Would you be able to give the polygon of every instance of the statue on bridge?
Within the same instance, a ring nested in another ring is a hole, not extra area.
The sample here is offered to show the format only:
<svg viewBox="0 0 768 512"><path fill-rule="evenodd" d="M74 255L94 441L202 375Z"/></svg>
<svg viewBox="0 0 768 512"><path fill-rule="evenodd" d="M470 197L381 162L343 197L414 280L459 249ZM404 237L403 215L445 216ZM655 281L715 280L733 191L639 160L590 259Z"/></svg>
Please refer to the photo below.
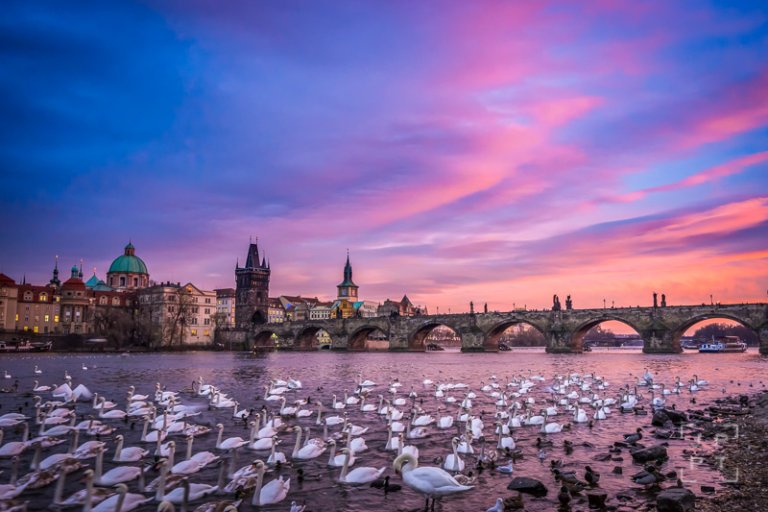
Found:
<svg viewBox="0 0 768 512"><path fill-rule="evenodd" d="M655 291L653 294L653 308L657 308L658 307L657 294Z"/></svg>
<svg viewBox="0 0 768 512"><path fill-rule="evenodd" d="M555 311L561 311L562 308L561 305L558 295L555 294L553 297L553 305L552 310Z"/></svg>
<svg viewBox="0 0 768 512"><path fill-rule="evenodd" d="M667 307L666 299L666 295L664 294L662 294L661 297L661 307L663 308Z"/></svg>
<svg viewBox="0 0 768 512"><path fill-rule="evenodd" d="M486 302L484 305L484 313L487 314L488 312L488 305Z"/></svg>
<svg viewBox="0 0 768 512"><path fill-rule="evenodd" d="M566 302L566 310L571 310L573 309L573 305L572 300L570 295L567 295Z"/></svg>

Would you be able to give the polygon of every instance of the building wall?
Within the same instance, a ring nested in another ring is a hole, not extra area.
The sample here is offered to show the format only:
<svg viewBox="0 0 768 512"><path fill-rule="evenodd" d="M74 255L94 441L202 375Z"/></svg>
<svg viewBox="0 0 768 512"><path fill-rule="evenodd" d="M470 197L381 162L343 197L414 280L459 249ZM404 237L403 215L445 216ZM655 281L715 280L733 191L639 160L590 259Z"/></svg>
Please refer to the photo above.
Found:
<svg viewBox="0 0 768 512"><path fill-rule="evenodd" d="M0 284L0 330L14 330L16 326L15 316L17 311L17 298L18 290L16 285L6 285Z"/></svg>
<svg viewBox="0 0 768 512"><path fill-rule="evenodd" d="M43 286L19 285L16 306L13 316L15 331L47 334L48 333L57 333L63 331L60 321L60 303L55 288Z"/></svg>

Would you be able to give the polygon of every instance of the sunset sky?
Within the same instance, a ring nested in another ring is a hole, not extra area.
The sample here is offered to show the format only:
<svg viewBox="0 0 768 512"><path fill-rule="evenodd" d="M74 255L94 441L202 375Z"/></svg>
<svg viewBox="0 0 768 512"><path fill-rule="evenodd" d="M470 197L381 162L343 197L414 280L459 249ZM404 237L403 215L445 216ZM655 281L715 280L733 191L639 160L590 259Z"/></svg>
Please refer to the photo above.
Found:
<svg viewBox="0 0 768 512"><path fill-rule="evenodd" d="M57 253L64 269L83 259L87 278L95 267L100 278L130 238L155 280L190 281L204 288L234 287L234 265L245 258L249 237L257 237L272 266L271 293L334 298L348 248L361 298L379 301L408 294L414 303L453 312L467 310L470 299L493 310L550 307L553 294L573 296L575 308L651 303L653 291L666 293L669 304L768 300L768 4L764 1L499 1L220 1L76 2L10 0L0 20L0 272L36 283L47 282Z"/></svg>

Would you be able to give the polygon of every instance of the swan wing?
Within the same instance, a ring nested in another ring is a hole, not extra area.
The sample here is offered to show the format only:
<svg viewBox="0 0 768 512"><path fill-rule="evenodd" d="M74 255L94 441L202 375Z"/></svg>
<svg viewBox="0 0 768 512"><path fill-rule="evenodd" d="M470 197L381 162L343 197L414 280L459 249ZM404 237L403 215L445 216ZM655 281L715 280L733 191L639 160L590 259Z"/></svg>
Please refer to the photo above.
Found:
<svg viewBox="0 0 768 512"><path fill-rule="evenodd" d="M463 486L452 476L442 469L435 467L422 466L404 473L404 478L407 484L424 493L430 494L434 494L437 489L444 489L453 488L456 490L448 492L456 492L459 490L467 490L472 487Z"/></svg>

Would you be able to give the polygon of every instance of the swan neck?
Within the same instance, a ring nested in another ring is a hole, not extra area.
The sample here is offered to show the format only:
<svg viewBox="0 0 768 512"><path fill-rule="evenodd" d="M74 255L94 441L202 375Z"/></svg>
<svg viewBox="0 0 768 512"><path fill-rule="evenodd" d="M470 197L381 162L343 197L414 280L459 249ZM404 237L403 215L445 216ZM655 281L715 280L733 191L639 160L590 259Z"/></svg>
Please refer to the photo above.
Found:
<svg viewBox="0 0 768 512"><path fill-rule="evenodd" d="M103 456L104 450L100 449L97 454L96 462L95 467L95 473L94 477L97 481L101 479L102 475L103 467Z"/></svg>
<svg viewBox="0 0 768 512"><path fill-rule="evenodd" d="M91 502L92 504L93 486L93 476L91 475L86 477L86 492L85 501L83 509L83 512L91 512L92 507Z"/></svg>
<svg viewBox="0 0 768 512"><path fill-rule="evenodd" d="M302 433L301 429L300 428L297 432L297 436L293 452L293 455L295 458L298 454L301 445Z"/></svg>
<svg viewBox="0 0 768 512"><path fill-rule="evenodd" d="M257 475L257 480L252 501L252 505L256 506L260 506L260 495L262 490L264 473L264 467L260 465Z"/></svg>
<svg viewBox="0 0 768 512"><path fill-rule="evenodd" d="M121 437L118 441L115 452L113 458L114 461L119 461L124 444L124 438Z"/></svg>

